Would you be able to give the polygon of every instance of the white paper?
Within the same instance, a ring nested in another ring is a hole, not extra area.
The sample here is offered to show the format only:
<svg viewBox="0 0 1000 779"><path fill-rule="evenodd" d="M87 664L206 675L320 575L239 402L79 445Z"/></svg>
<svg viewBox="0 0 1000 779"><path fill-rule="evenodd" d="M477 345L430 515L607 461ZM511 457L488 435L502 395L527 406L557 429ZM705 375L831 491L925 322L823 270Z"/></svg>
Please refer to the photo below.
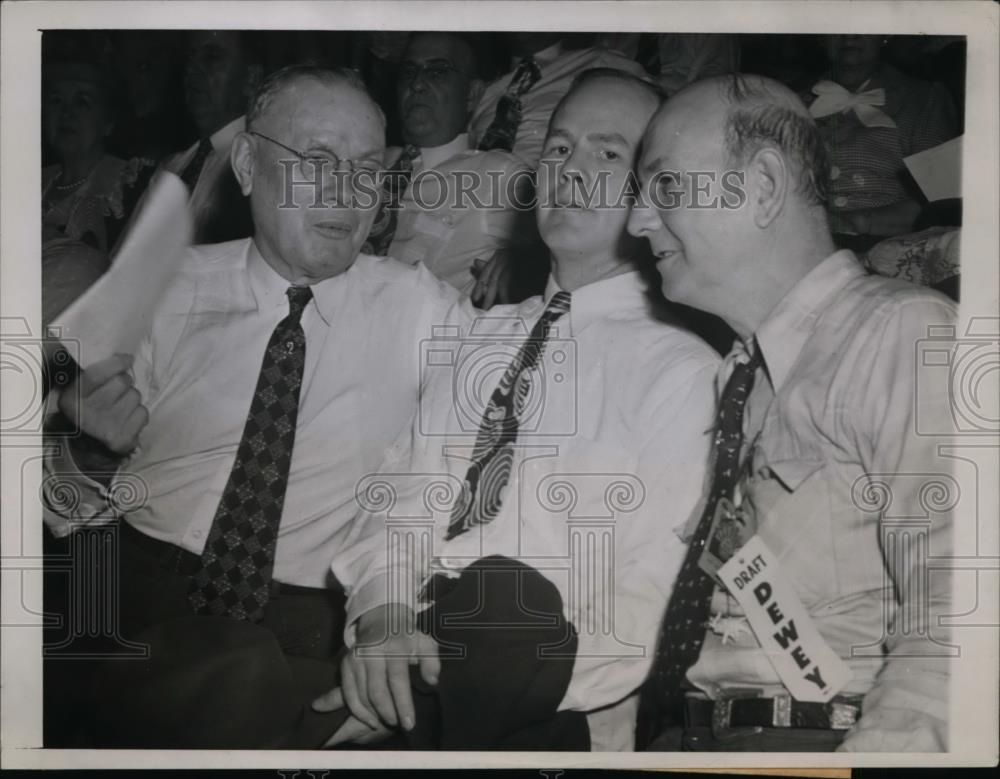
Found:
<svg viewBox="0 0 1000 779"><path fill-rule="evenodd" d="M133 354L142 338L149 330L153 313L193 237L193 223L188 205L188 190L178 176L162 170L154 178L140 203L137 215L121 243L108 272L51 323L49 330L65 344L72 354L78 354L80 367L85 370L90 366L117 353Z"/></svg>
<svg viewBox="0 0 1000 779"><path fill-rule="evenodd" d="M961 176L962 145L963 135L941 144L903 159L903 161L929 202L945 199L962 197Z"/></svg>

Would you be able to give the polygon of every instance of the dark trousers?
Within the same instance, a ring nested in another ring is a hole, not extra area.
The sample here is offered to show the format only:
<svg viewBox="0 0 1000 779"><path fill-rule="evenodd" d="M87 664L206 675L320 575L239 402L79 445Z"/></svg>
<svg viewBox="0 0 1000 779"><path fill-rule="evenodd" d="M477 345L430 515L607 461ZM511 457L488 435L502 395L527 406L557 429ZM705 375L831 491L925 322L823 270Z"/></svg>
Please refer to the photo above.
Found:
<svg viewBox="0 0 1000 779"><path fill-rule="evenodd" d="M564 618L561 598L555 586L536 570L510 558L493 556L481 559L464 570L459 580L438 581L432 607L421 614L421 628L437 640L442 669L436 687L427 686L416 671L411 676L417 713L416 727L405 737L411 749L480 750L558 750L589 751L591 741L584 713L557 710L569 684L576 655L577 639L575 628Z"/></svg>
<svg viewBox="0 0 1000 779"><path fill-rule="evenodd" d="M146 627L192 613L187 596L191 576L200 561L197 556L178 547L148 537L123 522L120 534L121 553L120 572L120 626L124 637L134 636ZM270 598L265 608L261 625L273 633L285 654L331 660L343 646L345 596L341 589L317 589L272 582Z"/></svg>
<svg viewBox="0 0 1000 779"><path fill-rule="evenodd" d="M825 752L834 751L847 734L844 730L776 728L764 728L759 734L741 735L719 739L714 736L710 727L667 728L647 747L647 751L704 751L727 752Z"/></svg>
<svg viewBox="0 0 1000 779"><path fill-rule="evenodd" d="M44 695L45 747L82 747L98 745L84 727L102 692L94 689L93 680L108 664L120 659L133 663L144 648L134 641L145 628L192 614L187 598L190 576L198 562L198 556L140 533L123 521L117 528L81 529L70 540L46 537L46 570L44 589L46 612L52 616L52 625L45 630ZM343 645L344 595L341 589L317 589L274 583L261 625L273 634L285 655L336 664ZM76 555L72 550L103 546L114 548L102 555ZM76 630L80 635L67 640L74 626L92 626L87 630ZM313 696L326 692L326 688L306 691ZM79 581L90 582L90 586L79 586Z"/></svg>

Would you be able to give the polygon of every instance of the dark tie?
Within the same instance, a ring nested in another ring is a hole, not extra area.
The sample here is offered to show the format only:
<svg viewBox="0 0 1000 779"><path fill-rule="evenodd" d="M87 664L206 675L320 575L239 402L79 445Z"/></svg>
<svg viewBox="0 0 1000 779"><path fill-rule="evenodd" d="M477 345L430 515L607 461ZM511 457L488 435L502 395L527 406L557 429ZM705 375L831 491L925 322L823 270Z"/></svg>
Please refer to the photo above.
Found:
<svg viewBox="0 0 1000 779"><path fill-rule="evenodd" d="M541 77L541 71L533 57L528 57L519 64L504 94L499 98L494 118L480 140L477 149L485 151L496 149L512 151L522 116L522 107L521 98Z"/></svg>
<svg viewBox="0 0 1000 779"><path fill-rule="evenodd" d="M278 530L281 517L295 435L298 406L305 356L305 336L300 323L301 313L312 297L311 288L294 286L287 290L290 312L275 328L267 345L255 391L234 463L220 501L201 559L201 567L192 577L189 599L195 612L259 622L269 596Z"/></svg>
<svg viewBox="0 0 1000 779"><path fill-rule="evenodd" d="M412 145L407 145L395 163L386 173L383 179L382 203L361 252L382 256L386 255L393 240L397 225L399 202L411 182L414 160L421 155L419 148Z"/></svg>
<svg viewBox="0 0 1000 779"><path fill-rule="evenodd" d="M687 671L697 661L706 633L706 626L716 581L699 567L699 560L709 534L717 504L722 498L731 499L738 479L740 454L743 441L743 419L746 400L753 386L756 370L762 363L761 353L758 347L749 361L737 364L726 384L719 405L714 443L714 468L711 488L705 508L694 533L673 589L661 626L658 645L652 673L643 689L639 729L648 728L659 711L669 711L678 703Z"/></svg>
<svg viewBox="0 0 1000 779"><path fill-rule="evenodd" d="M193 158L184 169L181 174L181 179L187 187L189 191L193 191L206 161L213 150L212 142L207 138L203 138L200 142Z"/></svg>
<svg viewBox="0 0 1000 779"><path fill-rule="evenodd" d="M472 456L473 462L466 475L461 495L454 505L446 537L448 541L475 526L485 524L495 519L501 504L501 492L509 480L513 458L513 449L518 433L518 417L530 392L531 373L537 364L547 340L553 323L570 310L571 294L560 290L552 298L515 358L508 367L491 397L483 415Z"/></svg>

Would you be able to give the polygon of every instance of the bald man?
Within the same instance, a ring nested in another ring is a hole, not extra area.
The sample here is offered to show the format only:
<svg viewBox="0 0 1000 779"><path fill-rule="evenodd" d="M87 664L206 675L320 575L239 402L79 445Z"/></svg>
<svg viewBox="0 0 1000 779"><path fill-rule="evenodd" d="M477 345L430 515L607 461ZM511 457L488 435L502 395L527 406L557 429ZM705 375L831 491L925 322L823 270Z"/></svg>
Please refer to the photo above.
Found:
<svg viewBox="0 0 1000 779"><path fill-rule="evenodd" d="M956 308L943 295L900 281L868 276L851 251L835 251L825 213L827 166L822 139L803 105L788 89L768 79L750 76L711 79L682 91L657 111L646 132L638 168L642 200L631 215L629 231L650 241L666 298L719 315L739 336L721 369L714 474L701 511L685 528L690 548L663 619L656 663L645 690L639 740L654 749L699 749L729 751L936 751L946 749L948 668L937 617L948 612L949 577L928 574L927 558L949 555L953 515L927 508L922 492L950 469L936 451L950 438L916 433L918 416L946 431L951 423L947 386L923 381L916 395L917 347L932 326L953 326ZM872 499L882 489L892 501Z"/></svg>

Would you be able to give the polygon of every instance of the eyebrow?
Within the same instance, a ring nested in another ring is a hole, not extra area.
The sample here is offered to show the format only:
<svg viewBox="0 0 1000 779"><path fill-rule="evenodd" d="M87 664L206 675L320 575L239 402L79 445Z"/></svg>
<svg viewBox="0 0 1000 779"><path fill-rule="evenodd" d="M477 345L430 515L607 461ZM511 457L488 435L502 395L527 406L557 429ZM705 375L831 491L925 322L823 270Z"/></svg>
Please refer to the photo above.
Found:
<svg viewBox="0 0 1000 779"><path fill-rule="evenodd" d="M621 134L616 132L614 133L598 133L588 134L586 137L590 140L606 143L616 143L628 147L631 145Z"/></svg>
<svg viewBox="0 0 1000 779"><path fill-rule="evenodd" d="M341 151L326 143L318 142L306 146L301 150L305 154L320 152L325 152L333 155L340 159L348 159ZM363 159L372 158L381 160L383 153L383 149L369 149L351 158L354 159Z"/></svg>
<svg viewBox="0 0 1000 779"><path fill-rule="evenodd" d="M549 132L547 139L548 140L559 137L560 138L573 139L574 136L566 130L559 128L555 128Z"/></svg>

